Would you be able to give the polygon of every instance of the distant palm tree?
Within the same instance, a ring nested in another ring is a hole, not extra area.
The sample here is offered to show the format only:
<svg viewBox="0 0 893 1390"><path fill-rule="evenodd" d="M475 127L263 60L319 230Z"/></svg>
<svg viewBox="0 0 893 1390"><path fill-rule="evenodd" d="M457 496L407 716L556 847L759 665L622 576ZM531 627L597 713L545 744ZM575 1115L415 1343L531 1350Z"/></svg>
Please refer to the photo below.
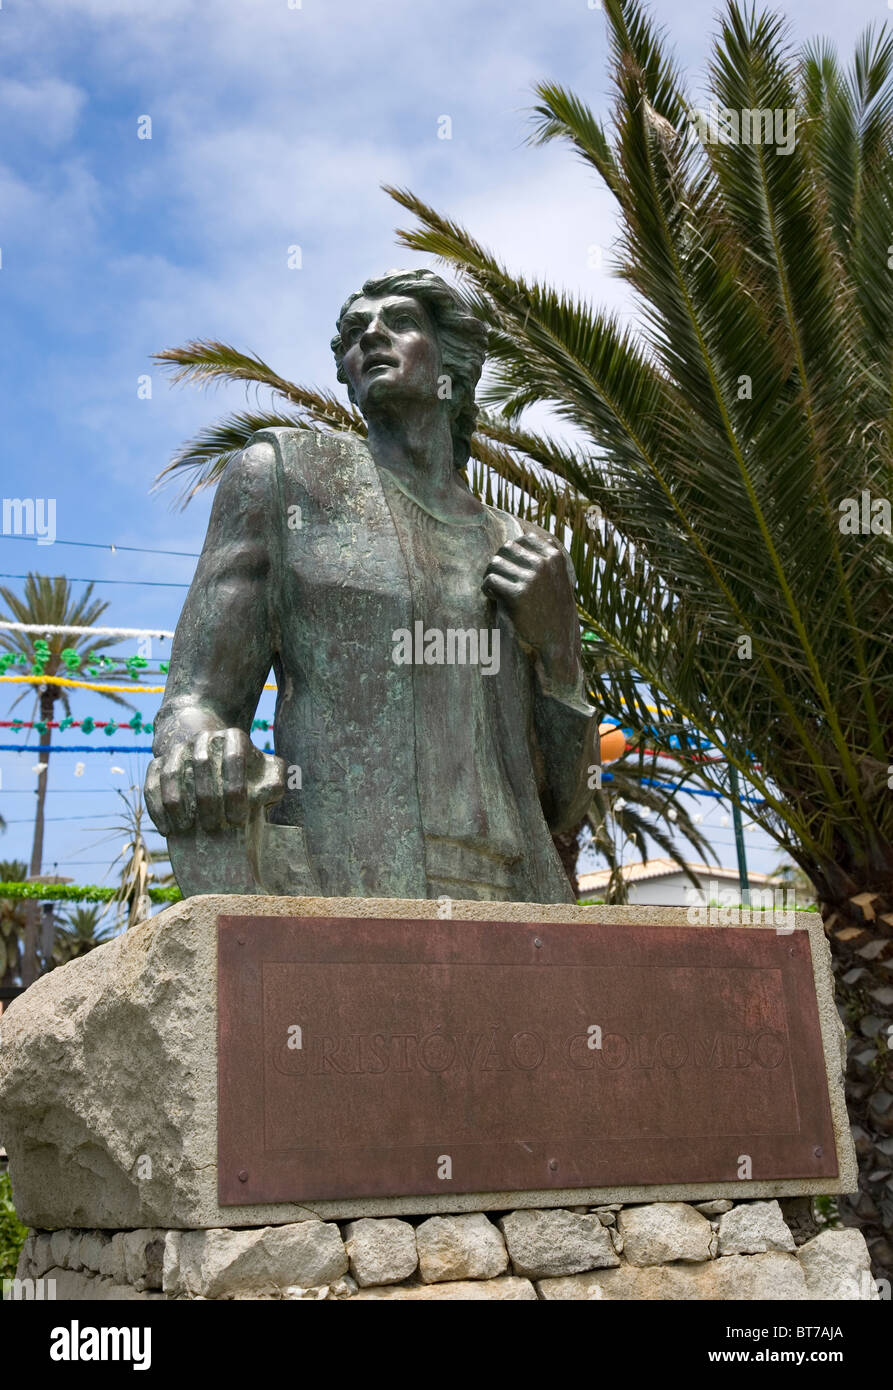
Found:
<svg viewBox="0 0 893 1390"><path fill-rule="evenodd" d="M108 837L126 835L122 850L111 865L110 873L119 866L120 882L115 898L118 925L130 928L147 919L150 913L149 885L154 881L163 885L175 882L172 872L160 877L154 873L153 864L169 862L167 849L150 849L146 844L144 826L146 811L142 787L136 783L126 793L117 788L117 793L123 804L122 819L110 830Z"/></svg>
<svg viewBox="0 0 893 1390"><path fill-rule="evenodd" d="M53 956L56 964L64 964L86 954L97 946L103 944L115 935L115 925L111 921L102 926L102 919L107 910L107 906L90 905L71 908L57 927Z"/></svg>
<svg viewBox="0 0 893 1390"><path fill-rule="evenodd" d="M108 602L92 599L93 583L76 598L67 579L28 573L21 598L4 586L0 586L0 596L8 611L0 614L4 620L33 625L89 627L95 625L108 607ZM71 674L62 654L66 649L81 654L103 652L120 639L108 638L93 639L85 635L11 631L0 629L0 649L23 655L29 668L35 665L47 676ZM66 715L70 714L69 696L66 687L49 683L26 685L13 703L13 707L30 693L35 693L35 713L39 719L38 762L44 770L37 775L36 810L29 876L34 879L42 872L45 809L51 736L50 726L57 702L61 703ZM39 906L29 901L26 911L28 919L23 966L23 983L29 985L36 977ZM121 696L109 692L102 697L116 704L131 707Z"/></svg>
<svg viewBox="0 0 893 1390"><path fill-rule="evenodd" d="M19 899L0 898L0 986L15 986L21 982L21 967L26 925L26 914L23 901ZM0 861L0 883L17 883L23 881L27 872L27 866L24 861L5 861Z"/></svg>

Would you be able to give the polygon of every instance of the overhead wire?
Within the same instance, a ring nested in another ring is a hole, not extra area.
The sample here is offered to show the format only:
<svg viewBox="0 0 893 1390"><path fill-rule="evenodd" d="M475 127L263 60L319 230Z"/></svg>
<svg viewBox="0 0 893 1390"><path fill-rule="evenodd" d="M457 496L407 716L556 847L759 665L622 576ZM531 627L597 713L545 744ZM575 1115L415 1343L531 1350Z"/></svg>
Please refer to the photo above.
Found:
<svg viewBox="0 0 893 1390"><path fill-rule="evenodd" d="M49 578L66 580L71 583L138 585L149 587L172 587L189 588L190 584L179 582L118 579L103 577L84 577L63 575L49 576ZM5 574L0 574L0 579L28 580L29 576L21 574Z"/></svg>
<svg viewBox="0 0 893 1390"><path fill-rule="evenodd" d="M119 551L134 553L157 554L187 558L200 558L200 552L185 552L153 547L138 547L119 544L114 542L105 544L92 542L54 539L51 543L57 545L97 549L108 551L113 554ZM39 538L35 536L25 535L4 535L3 540L17 540L37 542Z"/></svg>

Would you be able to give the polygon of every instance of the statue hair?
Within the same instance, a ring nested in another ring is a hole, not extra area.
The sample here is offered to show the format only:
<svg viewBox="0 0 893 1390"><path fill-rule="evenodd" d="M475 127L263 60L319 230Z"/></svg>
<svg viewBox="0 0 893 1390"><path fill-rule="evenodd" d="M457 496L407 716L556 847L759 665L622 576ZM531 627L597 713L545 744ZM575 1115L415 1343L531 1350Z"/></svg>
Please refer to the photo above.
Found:
<svg viewBox="0 0 893 1390"><path fill-rule="evenodd" d="M471 437L475 426L477 411L474 397L485 357L487 333L484 324L467 311L456 292L438 275L427 269L387 271L384 275L366 280L360 290L350 295L341 307L331 345L337 365L337 379L347 385L351 401L355 404L355 398L343 370L344 350L340 334L341 322L352 303L362 296L378 297L387 294L398 294L414 298L424 306L431 317L437 333L443 369L451 382L450 419L454 466L463 469L469 457Z"/></svg>

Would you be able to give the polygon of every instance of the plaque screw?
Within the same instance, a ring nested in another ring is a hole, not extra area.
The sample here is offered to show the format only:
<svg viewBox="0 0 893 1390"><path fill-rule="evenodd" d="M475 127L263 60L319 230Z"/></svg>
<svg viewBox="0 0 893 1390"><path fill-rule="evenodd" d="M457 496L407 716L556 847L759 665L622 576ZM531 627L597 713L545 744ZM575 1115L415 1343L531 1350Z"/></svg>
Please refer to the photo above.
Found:
<svg viewBox="0 0 893 1390"><path fill-rule="evenodd" d="M558 1162L553 1159L549 1161L549 1165L550 1170L555 1171L558 1167Z"/></svg>
<svg viewBox="0 0 893 1390"><path fill-rule="evenodd" d="M246 939L243 935L237 938L237 944L244 946L246 943Z"/></svg>
<svg viewBox="0 0 893 1390"><path fill-rule="evenodd" d="M239 1181L243 1183L247 1182L249 1175L248 1171L244 1169L239 1171L238 1176Z"/></svg>
<svg viewBox="0 0 893 1390"><path fill-rule="evenodd" d="M813 1151L815 1157L820 1159L823 1155L823 1146L816 1146Z"/></svg>
<svg viewBox="0 0 893 1390"><path fill-rule="evenodd" d="M536 948L542 947L542 942L541 938L535 938L533 943Z"/></svg>

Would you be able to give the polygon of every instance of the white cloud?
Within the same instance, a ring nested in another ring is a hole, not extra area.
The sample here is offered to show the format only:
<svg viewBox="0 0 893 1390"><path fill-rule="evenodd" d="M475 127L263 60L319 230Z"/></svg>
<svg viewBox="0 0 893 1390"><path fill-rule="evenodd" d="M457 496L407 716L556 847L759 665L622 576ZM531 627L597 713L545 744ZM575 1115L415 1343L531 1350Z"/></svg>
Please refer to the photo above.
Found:
<svg viewBox="0 0 893 1390"><path fill-rule="evenodd" d="M47 146L56 146L70 139L75 132L81 112L87 99L86 94L82 89L66 81L53 77L46 77L32 82L9 79L0 80L0 118L3 124L8 149L13 139L32 138Z"/></svg>
<svg viewBox="0 0 893 1390"><path fill-rule="evenodd" d="M67 256L81 249L93 238L102 195L100 184L81 159L65 159L49 165L43 163L28 178L7 166L0 165L0 204L3 208L4 248L10 253L4 262L4 268L22 275L39 268L41 274L60 275L70 279L73 262Z"/></svg>

